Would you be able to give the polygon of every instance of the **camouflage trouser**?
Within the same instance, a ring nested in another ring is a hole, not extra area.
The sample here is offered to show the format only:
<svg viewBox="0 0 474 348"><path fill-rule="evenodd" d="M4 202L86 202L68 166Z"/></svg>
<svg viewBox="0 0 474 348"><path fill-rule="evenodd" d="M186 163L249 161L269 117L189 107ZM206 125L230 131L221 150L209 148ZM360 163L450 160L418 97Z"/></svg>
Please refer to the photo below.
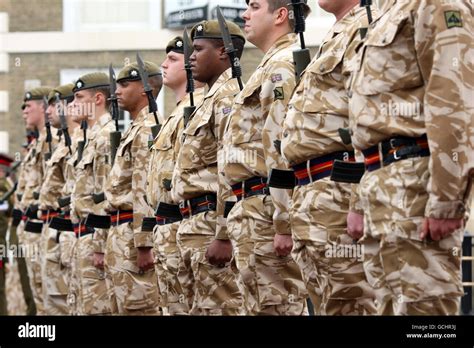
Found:
<svg viewBox="0 0 474 348"><path fill-rule="evenodd" d="M41 234L34 233L23 231L23 245L30 284L36 307L37 315L45 315L43 298L43 294L41 274L41 264L42 260L41 249Z"/></svg>
<svg viewBox="0 0 474 348"><path fill-rule="evenodd" d="M8 315L26 315L27 309L22 287L21 283L19 270L17 260L17 258L13 258L6 266L6 287L7 309Z"/></svg>
<svg viewBox="0 0 474 348"><path fill-rule="evenodd" d="M76 269L76 248L77 238L73 232L62 232L59 237L60 251L60 261L66 270L66 276L68 288L67 301L69 315L79 315L80 300L79 291L80 287Z"/></svg>
<svg viewBox="0 0 474 348"><path fill-rule="evenodd" d="M359 186L361 203L364 208L364 236L361 242L364 246L364 268L368 281L375 288L379 314L412 315L454 315L459 313L460 298L463 294L461 271L462 230L457 231L440 241L420 240L420 234L423 224L426 204L428 199L427 184L429 177L428 162L429 158L414 158L400 161L375 171L366 173Z"/></svg>
<svg viewBox="0 0 474 348"><path fill-rule="evenodd" d="M340 184L326 178L306 185L296 187L293 193L290 215L294 247L292 253L293 257L300 267L306 285L314 305L316 314L327 315L354 315L375 314L374 291L367 281L362 264L363 254L363 249L361 245L353 242L352 238L347 234L346 218L348 213L351 190L350 184Z"/></svg>
<svg viewBox="0 0 474 348"><path fill-rule="evenodd" d="M108 296L105 278L105 271L97 269L93 263L93 257L94 253L93 244L93 234L89 234L78 238L76 246L77 251L76 268L77 274L80 284L80 299L81 306L79 310L81 315L102 315L111 314L112 310L110 300Z"/></svg>
<svg viewBox="0 0 474 348"><path fill-rule="evenodd" d="M43 295L45 315L65 315L69 313L67 302L68 287L67 284L67 272L60 262L60 246L57 241L58 231L48 227L48 224L44 224L43 227L42 236L45 236L43 245L42 272Z"/></svg>
<svg viewBox="0 0 474 348"><path fill-rule="evenodd" d="M227 220L228 235L232 243L235 262L239 275L237 279L237 284L242 297L246 315L255 315L259 312L258 305L258 295L257 278L255 266L254 241L251 235L251 229L242 229L242 220L243 214L242 201L236 203L228 215Z"/></svg>
<svg viewBox="0 0 474 348"><path fill-rule="evenodd" d="M242 298L237 286L237 274L233 260L221 268L210 264L205 256L208 247L214 239L216 227L216 211L210 211L196 215L181 222L177 233L177 242L181 256L181 263L179 267L179 278L191 307L190 314L195 315L236 315L243 314L242 307Z"/></svg>
<svg viewBox="0 0 474 348"><path fill-rule="evenodd" d="M180 262L180 256L178 247L176 241L176 235L180 222L161 226L157 225L154 230L154 248L156 260L155 268L157 276L160 292L162 296L164 306L167 310L169 315L185 315L189 314L190 308L186 299L185 293L178 278L178 269Z"/></svg>
<svg viewBox="0 0 474 348"><path fill-rule="evenodd" d="M20 247L18 235L24 226L24 222L22 222L17 226L13 226L10 220L9 248L13 250L14 253L8 266L6 290L8 306L8 313L11 315L36 315L36 308L28 276L26 261L23 255L19 255L19 251Z"/></svg>
<svg viewBox="0 0 474 348"><path fill-rule="evenodd" d="M290 255L286 257L278 257L274 250L273 244L275 233L273 222L274 207L270 196L258 195L242 200L234 206L228 217L229 235L232 241L237 265L240 275L240 285L246 296L246 304L247 314L270 315L303 315L307 314L306 298L307 294L299 268Z"/></svg>
<svg viewBox="0 0 474 348"><path fill-rule="evenodd" d="M156 274L154 268L140 274L138 266L136 265L138 249L134 247L133 229L131 223L126 223L118 226L111 227L109 231L106 245L105 258L106 271L109 275L107 288L113 293L118 313L124 315L161 315L160 305L161 300L156 279Z"/></svg>

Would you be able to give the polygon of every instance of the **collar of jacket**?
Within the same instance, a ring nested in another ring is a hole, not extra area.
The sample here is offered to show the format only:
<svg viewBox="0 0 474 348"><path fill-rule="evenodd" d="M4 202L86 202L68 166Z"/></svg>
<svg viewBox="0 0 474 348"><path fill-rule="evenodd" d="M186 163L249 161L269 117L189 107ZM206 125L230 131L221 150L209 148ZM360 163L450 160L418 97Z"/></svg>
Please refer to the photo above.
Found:
<svg viewBox="0 0 474 348"><path fill-rule="evenodd" d="M297 35L293 33L289 33L284 35L278 39L268 51L265 55L262 61L258 67L259 68L263 67L267 62L269 60L276 54L280 51L287 48L288 47L297 43L298 39Z"/></svg>

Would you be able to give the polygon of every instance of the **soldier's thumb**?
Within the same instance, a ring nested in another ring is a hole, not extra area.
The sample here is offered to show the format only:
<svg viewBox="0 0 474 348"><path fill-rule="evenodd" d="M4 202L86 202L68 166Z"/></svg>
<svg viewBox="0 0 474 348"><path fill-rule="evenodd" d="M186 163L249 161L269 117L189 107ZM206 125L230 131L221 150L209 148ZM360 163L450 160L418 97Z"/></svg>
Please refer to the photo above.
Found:
<svg viewBox="0 0 474 348"><path fill-rule="evenodd" d="M426 218L424 220L422 229L420 235L420 239L423 240L426 238L429 232L429 220L430 219Z"/></svg>

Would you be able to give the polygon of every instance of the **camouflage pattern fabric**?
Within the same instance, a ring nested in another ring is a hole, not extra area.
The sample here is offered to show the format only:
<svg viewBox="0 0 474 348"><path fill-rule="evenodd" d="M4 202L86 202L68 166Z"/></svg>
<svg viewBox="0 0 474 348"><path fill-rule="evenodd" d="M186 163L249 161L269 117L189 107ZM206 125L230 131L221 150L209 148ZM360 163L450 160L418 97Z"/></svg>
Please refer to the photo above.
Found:
<svg viewBox="0 0 474 348"><path fill-rule="evenodd" d="M232 79L231 68L221 74L197 108L184 131L183 139L172 179L172 197L174 202L186 200L209 194L217 194L216 212L211 211L198 214L182 221L177 233L177 241L182 260L179 277L186 291L188 302L191 306L191 314L227 315L236 314L239 310L241 299L236 283L236 274L229 263L222 268L213 266L206 260L205 255L208 245L215 239L227 239L226 224L223 225L224 203L221 192L222 185L218 170L218 150L222 143L226 120L230 113L233 99L239 90L237 81Z"/></svg>
<svg viewBox="0 0 474 348"><path fill-rule="evenodd" d="M362 265L362 246L354 243L346 231L346 218L349 208L351 189L351 184L336 184L327 177L307 185L296 187L292 195L291 223L294 242L293 257L301 269L304 280L317 314L350 315L374 314L373 292L366 280ZM352 147L343 143L338 133L338 129L348 127L349 101L347 94L351 76L351 64L361 43L360 28L367 26L366 8L357 8L349 11L344 17L335 24L324 40L317 55L305 70L290 101L283 132L282 151L285 157L292 166L339 151L346 151L348 159Z"/></svg>
<svg viewBox="0 0 474 348"><path fill-rule="evenodd" d="M367 244L364 266L368 280L377 292L378 313L409 314L456 314L462 294L460 260L462 231L457 231L440 241L420 240L420 234L425 216L439 219L456 218L463 219L468 208L469 171L473 166L473 142L467 136L472 133L474 103L468 92L472 87L472 80L467 79L473 63L472 18L472 4L465 2L441 2L430 0L402 1L388 0L384 13L375 22L361 51L360 61L353 83L353 95L350 102L353 142L356 149L363 150L394 135L416 137L427 134L431 157L405 159L364 175L359 188L359 198L364 209L364 237L361 244Z"/></svg>
<svg viewBox="0 0 474 348"><path fill-rule="evenodd" d="M128 130L123 134L116 158L107 182L105 192L107 200L107 212L113 212L119 210L133 210L133 222L126 223L111 227L108 233L106 244L105 260L106 272L110 274L109 284L113 285L113 290L118 312L122 314L140 315L161 314L159 306L161 301L154 269L148 271L140 275L136 260L139 247L153 247L153 232L142 232L142 223L143 217L155 215L146 201L146 173L149 163L148 141L151 136L151 127L154 123L154 118L146 106L137 116Z"/></svg>
<svg viewBox="0 0 474 348"><path fill-rule="evenodd" d="M75 166L75 183L72 193L72 200L73 222L78 223L85 220L88 214L106 215L104 203L95 204L91 195L103 192L107 177L110 172L110 133L115 130L110 113L98 117L96 122L88 131L87 136L88 140L83 152L83 156L80 162ZM104 271L97 269L93 263L94 245L93 234L81 236L76 243L76 269L78 273L76 276L80 283L80 314L87 315L111 314L111 306L107 291Z"/></svg>
<svg viewBox="0 0 474 348"><path fill-rule="evenodd" d="M296 35L289 34L282 37L269 49L255 72L235 100L226 133L223 151L225 181L231 186L256 176L267 178L272 168L287 169L287 165L279 152L277 144L281 139L283 120L287 110L287 106L296 83L292 52L298 48ZM279 261L273 248L274 233L291 234L289 223L289 209L290 193L286 190L272 190L267 202L274 205L272 211L267 211L263 195L258 196L259 204L255 203L256 199L250 198L249 209L241 209L242 216L237 216L231 212L227 220L228 229L233 231L232 241L238 266L244 267L241 271L241 288L251 287L244 291L252 296L244 299L246 309L255 308L247 314L256 314L255 309L263 314L275 314L279 313L302 314L306 296L306 292L297 267L292 258ZM291 286L291 290L281 287L284 278ZM286 312L291 299L295 312ZM250 265L254 262L251 255L255 253L255 268ZM259 299L252 298L257 291ZM255 284L261 288L261 294L259 289L255 290ZM249 272L254 272L253 280ZM232 209L238 209L239 203ZM253 303L258 300L258 307ZM267 213L273 217L268 219Z"/></svg>

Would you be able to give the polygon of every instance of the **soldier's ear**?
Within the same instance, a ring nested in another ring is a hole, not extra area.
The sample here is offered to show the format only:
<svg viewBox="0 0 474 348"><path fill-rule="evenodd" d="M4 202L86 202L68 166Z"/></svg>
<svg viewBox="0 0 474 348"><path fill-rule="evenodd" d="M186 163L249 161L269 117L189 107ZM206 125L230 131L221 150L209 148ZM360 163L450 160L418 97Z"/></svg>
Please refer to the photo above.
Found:
<svg viewBox="0 0 474 348"><path fill-rule="evenodd" d="M221 46L219 49L219 59L222 60L227 60L229 59L224 46Z"/></svg>
<svg viewBox="0 0 474 348"><path fill-rule="evenodd" d="M280 25L284 23L289 20L289 12L287 8L285 7L279 7L275 12L275 25Z"/></svg>

